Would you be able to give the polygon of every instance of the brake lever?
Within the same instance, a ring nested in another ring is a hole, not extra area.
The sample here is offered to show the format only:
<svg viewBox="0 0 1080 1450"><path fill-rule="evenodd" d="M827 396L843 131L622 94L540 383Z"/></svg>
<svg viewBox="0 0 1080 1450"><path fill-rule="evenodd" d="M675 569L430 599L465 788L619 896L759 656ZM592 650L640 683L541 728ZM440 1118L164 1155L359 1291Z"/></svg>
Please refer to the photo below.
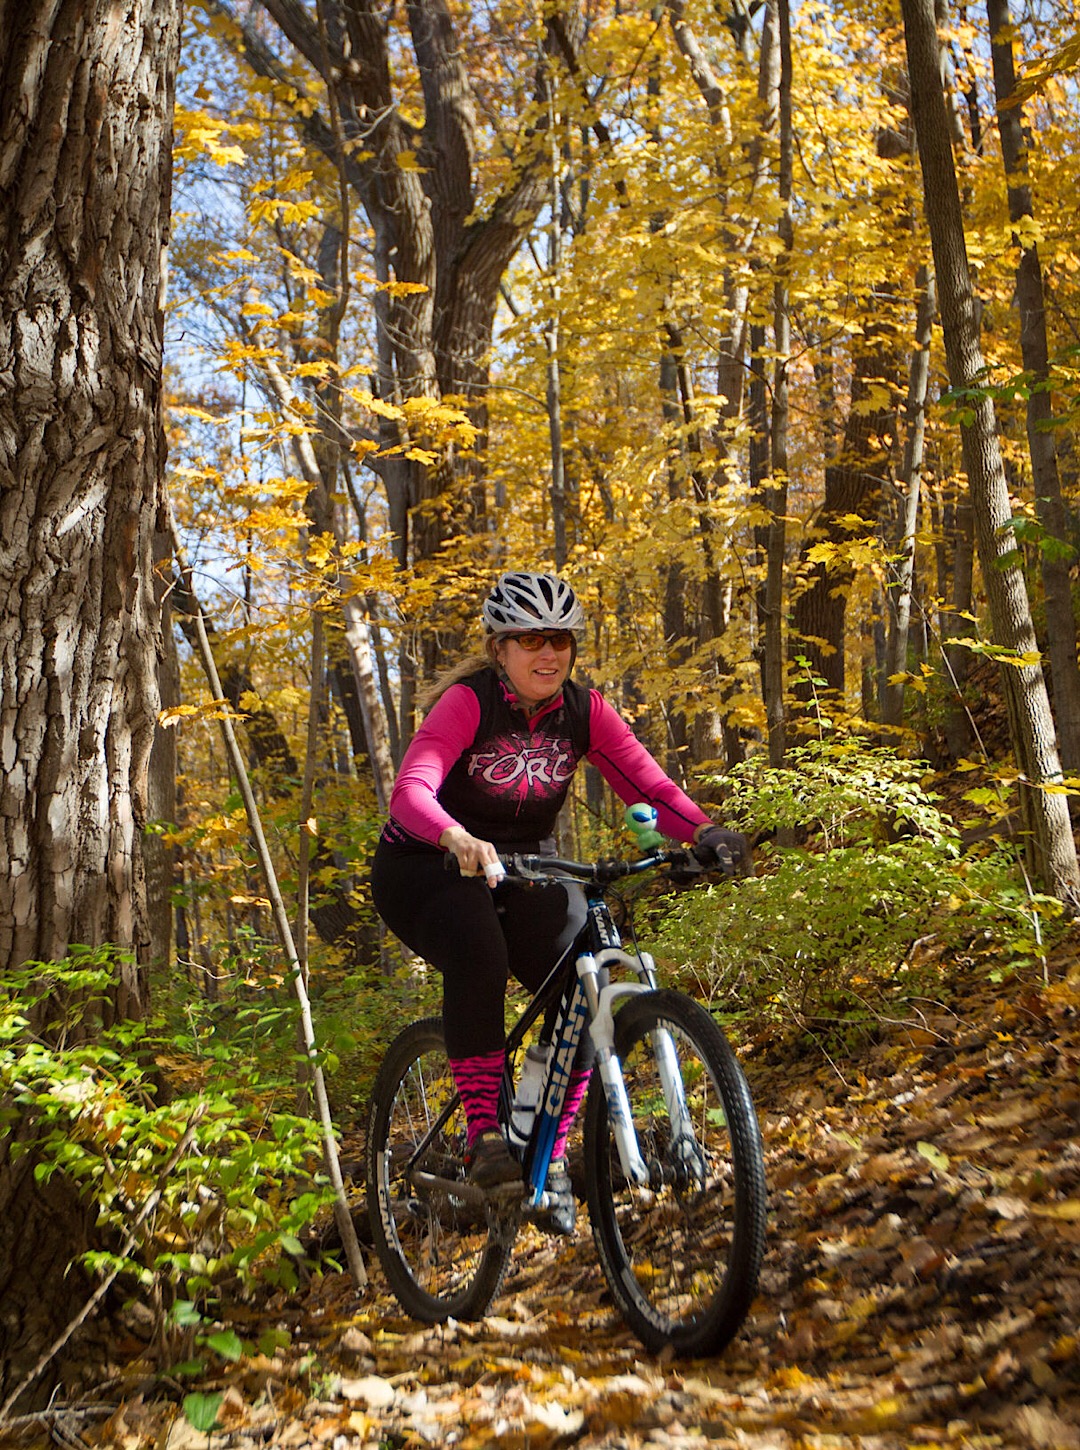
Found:
<svg viewBox="0 0 1080 1450"><path fill-rule="evenodd" d="M690 885L698 878L705 874L707 869L690 851L680 851L670 862L669 878L677 885Z"/></svg>

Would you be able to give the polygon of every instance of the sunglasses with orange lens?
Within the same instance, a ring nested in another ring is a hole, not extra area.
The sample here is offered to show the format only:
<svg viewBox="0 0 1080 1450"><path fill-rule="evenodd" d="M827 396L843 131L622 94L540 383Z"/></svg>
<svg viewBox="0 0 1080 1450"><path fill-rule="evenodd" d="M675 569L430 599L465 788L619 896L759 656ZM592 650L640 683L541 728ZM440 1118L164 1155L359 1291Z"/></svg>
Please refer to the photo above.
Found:
<svg viewBox="0 0 1080 1450"><path fill-rule="evenodd" d="M570 648L573 642L573 635L571 631L559 630L545 633L537 631L514 634L509 636L519 647L528 652L538 652L548 643L555 651L562 651Z"/></svg>

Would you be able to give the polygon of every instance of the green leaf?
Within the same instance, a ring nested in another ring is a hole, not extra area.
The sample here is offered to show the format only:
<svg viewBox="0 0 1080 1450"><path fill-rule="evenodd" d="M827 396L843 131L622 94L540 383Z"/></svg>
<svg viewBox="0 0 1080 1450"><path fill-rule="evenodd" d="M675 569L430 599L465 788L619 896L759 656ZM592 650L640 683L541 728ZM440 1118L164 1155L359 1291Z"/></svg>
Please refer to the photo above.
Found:
<svg viewBox="0 0 1080 1450"><path fill-rule="evenodd" d="M217 1428L217 1418L224 1396L222 1391L209 1394L195 1392L185 1396L182 1404L184 1415L196 1431L208 1434Z"/></svg>
<svg viewBox="0 0 1080 1450"><path fill-rule="evenodd" d="M232 1329L216 1333L206 1338L205 1343L223 1358L233 1362L238 1361L244 1353L242 1341Z"/></svg>
<svg viewBox="0 0 1080 1450"><path fill-rule="evenodd" d="M176 1325L182 1327L191 1327L202 1323L202 1316L198 1308L192 1301L181 1299L176 1301L169 1312L169 1319Z"/></svg>
<svg viewBox="0 0 1080 1450"><path fill-rule="evenodd" d="M199 1358L178 1362L170 1367L170 1373L177 1378L194 1378L201 1375L206 1367L205 1361Z"/></svg>
<svg viewBox="0 0 1080 1450"><path fill-rule="evenodd" d="M936 1169L943 1172L948 1170L950 1161L947 1155L933 1144L926 1141L919 1141L916 1145L916 1151L930 1163Z"/></svg>

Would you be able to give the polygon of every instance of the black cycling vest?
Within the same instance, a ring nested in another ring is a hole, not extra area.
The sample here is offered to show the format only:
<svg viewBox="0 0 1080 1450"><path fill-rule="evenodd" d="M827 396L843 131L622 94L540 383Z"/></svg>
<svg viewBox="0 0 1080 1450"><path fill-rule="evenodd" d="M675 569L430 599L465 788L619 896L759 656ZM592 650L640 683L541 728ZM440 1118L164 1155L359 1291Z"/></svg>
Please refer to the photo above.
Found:
<svg viewBox="0 0 1080 1450"><path fill-rule="evenodd" d="M578 764L589 748L590 691L570 680L563 685L561 703L547 712L532 730L520 708L513 703L496 672L488 667L460 682L475 693L481 710L475 738L451 769L437 794L443 808L472 834L501 848L521 850L533 849L553 835L557 817Z"/></svg>

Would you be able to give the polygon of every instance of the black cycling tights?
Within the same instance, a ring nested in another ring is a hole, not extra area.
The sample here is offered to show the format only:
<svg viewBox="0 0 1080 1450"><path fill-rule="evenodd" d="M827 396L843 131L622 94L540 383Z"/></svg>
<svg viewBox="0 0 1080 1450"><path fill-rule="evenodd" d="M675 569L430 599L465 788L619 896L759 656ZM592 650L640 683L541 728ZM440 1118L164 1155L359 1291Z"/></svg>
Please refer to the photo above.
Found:
<svg viewBox="0 0 1080 1450"><path fill-rule="evenodd" d="M443 854L401 851L380 843L374 856L371 881L374 905L385 923L407 946L440 971L443 978L443 1022L448 1056L457 1059L497 1051L504 1043L504 998L510 972L531 992L537 991L584 921L584 899L575 890L573 898L559 883L528 890L511 884L492 890L482 878L466 877L445 868ZM581 1044L587 1054L592 1042L586 1033ZM589 1066L579 1051L579 1067Z"/></svg>

